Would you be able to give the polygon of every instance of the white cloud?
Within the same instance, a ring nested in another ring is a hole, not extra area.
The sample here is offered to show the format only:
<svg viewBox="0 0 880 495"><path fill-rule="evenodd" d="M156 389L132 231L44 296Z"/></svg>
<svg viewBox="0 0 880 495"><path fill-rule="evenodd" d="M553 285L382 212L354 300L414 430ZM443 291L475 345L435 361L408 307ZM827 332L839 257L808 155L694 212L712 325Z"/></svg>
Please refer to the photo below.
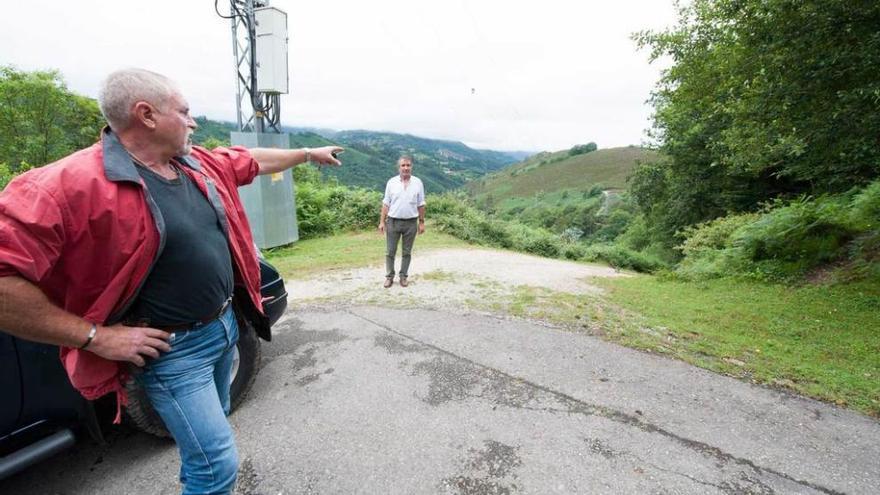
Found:
<svg viewBox="0 0 880 495"><path fill-rule="evenodd" d="M623 0L612 2L546 0L533 2L447 0L434 2L416 2L400 0L299 2L291 0L273 0L272 5L286 11L289 21L291 94L282 97L282 124L335 128L388 130L463 141L474 146L498 149L554 150L593 140L603 147L640 143L651 111L645 103L660 68L648 65L646 52L638 52L629 35L637 30L662 28L674 22L672 2ZM195 113L229 121L235 118L235 87L230 23L214 14L213 3L163 0L132 2L29 0L8 8L0 23L0 46L4 46L3 62L24 69L59 68L73 90L94 97L101 78L119 67L142 66L163 73L179 81ZM221 12L229 11L227 2L220 1Z"/></svg>

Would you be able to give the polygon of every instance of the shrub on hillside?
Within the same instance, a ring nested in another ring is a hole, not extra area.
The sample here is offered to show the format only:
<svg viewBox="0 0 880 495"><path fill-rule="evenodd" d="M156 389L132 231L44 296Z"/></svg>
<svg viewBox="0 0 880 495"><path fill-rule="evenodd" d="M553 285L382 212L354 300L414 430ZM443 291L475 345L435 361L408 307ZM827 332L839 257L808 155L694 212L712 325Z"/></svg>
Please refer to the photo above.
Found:
<svg viewBox="0 0 880 495"><path fill-rule="evenodd" d="M296 195L297 218L300 237L304 239L330 235L342 231L362 229L372 227L377 223L381 201L381 194L375 191L370 191L360 188L351 188L339 185L334 181L322 180L319 172L312 166L297 166L294 172Z"/></svg>
<svg viewBox="0 0 880 495"><path fill-rule="evenodd" d="M569 150L569 156L576 156L576 155L589 153L597 150L598 148L596 142L592 142L585 144L581 145L577 145L573 147Z"/></svg>
<svg viewBox="0 0 880 495"><path fill-rule="evenodd" d="M594 240L600 242L612 242L626 230L633 217L632 213L622 208L612 208L609 213L603 215L597 214L600 220L598 229L593 236Z"/></svg>
<svg viewBox="0 0 880 495"><path fill-rule="evenodd" d="M429 203L431 215L439 230L464 240L478 244L517 250L545 257L607 262L613 266L647 272L654 271L667 266L663 261L649 254L641 253L624 247L606 244L594 246L587 246L576 241L583 235L583 231L575 227L571 227L561 235L513 221L504 221L491 218L468 206L463 199L447 194L435 198Z"/></svg>
<svg viewBox="0 0 880 495"><path fill-rule="evenodd" d="M506 221L490 217L468 205L463 197L452 194L444 194L431 199L429 206L430 215L438 229L463 240L477 244L516 250L548 257L559 257L565 254L572 255L577 251L570 248L566 249L566 243L561 237L542 229L531 227L515 221Z"/></svg>
<svg viewBox="0 0 880 495"><path fill-rule="evenodd" d="M359 188L346 189L344 193L337 196L339 202L336 208L340 217L343 230L353 230L374 227L378 222L382 198L380 193Z"/></svg>
<svg viewBox="0 0 880 495"><path fill-rule="evenodd" d="M605 188L600 184L595 184L587 191L583 191L583 199L598 197L603 194Z"/></svg>
<svg viewBox="0 0 880 495"><path fill-rule="evenodd" d="M842 254L841 249L856 234L848 226L847 198L839 195L812 200L804 198L787 203L777 202L754 222L745 225L732 234L731 242L736 261L744 261L752 266L747 272L759 278L785 278L802 274L812 268L835 259Z"/></svg>
<svg viewBox="0 0 880 495"><path fill-rule="evenodd" d="M0 162L0 191L2 191L13 178L33 168L32 166L25 162L21 162L17 170L13 170L6 162Z"/></svg>
<svg viewBox="0 0 880 495"><path fill-rule="evenodd" d="M761 216L757 213L746 213L726 216L690 227L685 228L681 234L684 240L677 248L685 257L697 257L705 253L724 249L729 246L732 235L739 229L758 220Z"/></svg>
<svg viewBox="0 0 880 495"><path fill-rule="evenodd" d="M850 265L843 275L847 278L853 278L860 279L865 278L880 279L880 180L869 185L854 197L849 219L851 227L859 233L850 245L848 251L848 255L851 261Z"/></svg>
<svg viewBox="0 0 880 495"><path fill-rule="evenodd" d="M867 231L880 229L880 181L876 181L865 188L854 197L851 204L850 221L852 227L860 231Z"/></svg>
<svg viewBox="0 0 880 495"><path fill-rule="evenodd" d="M586 245L579 243L572 243L566 242L562 244L561 257L570 260L576 261L585 259L586 252L587 248Z"/></svg>
<svg viewBox="0 0 880 495"><path fill-rule="evenodd" d="M584 231L576 227L569 227L562 232L561 237L565 242L574 243L580 240L584 236Z"/></svg>
<svg viewBox="0 0 880 495"><path fill-rule="evenodd" d="M816 198L802 198L786 202L776 200L759 213L731 215L685 229L682 234L685 240L679 247L684 257L677 270L679 274L691 278L727 276L746 276L760 279L787 280L801 276L810 270L834 261L849 261L855 277L868 276L878 273L877 258L880 251L880 182L876 182L861 190Z"/></svg>
<svg viewBox="0 0 880 495"><path fill-rule="evenodd" d="M679 234L684 240L676 249L684 256L676 269L676 273L688 279L711 278L731 274L742 267L743 263L737 261L738 254L732 246L732 237L741 228L757 221L761 215L757 213L747 213L730 215L706 222L685 229Z"/></svg>
<svg viewBox="0 0 880 495"><path fill-rule="evenodd" d="M560 237L544 230L532 228L521 224L509 224L509 228L512 232L512 248L521 251L545 257L556 258L561 256L563 249L563 242Z"/></svg>
<svg viewBox="0 0 880 495"><path fill-rule="evenodd" d="M649 228L644 214L637 214L632 218L625 231L620 234L616 240L616 243L633 250L640 251L644 249L653 242L652 232Z"/></svg>
<svg viewBox="0 0 880 495"><path fill-rule="evenodd" d="M447 192L443 194L431 196L430 200L427 204L427 213L432 217L439 215L459 215L464 213L467 209L467 199L463 194L454 192Z"/></svg>
<svg viewBox="0 0 880 495"><path fill-rule="evenodd" d="M615 268L620 269L631 269L639 272L652 273L668 266L660 259L645 253L632 250L617 244L593 244L586 248L583 259L589 261L603 261Z"/></svg>

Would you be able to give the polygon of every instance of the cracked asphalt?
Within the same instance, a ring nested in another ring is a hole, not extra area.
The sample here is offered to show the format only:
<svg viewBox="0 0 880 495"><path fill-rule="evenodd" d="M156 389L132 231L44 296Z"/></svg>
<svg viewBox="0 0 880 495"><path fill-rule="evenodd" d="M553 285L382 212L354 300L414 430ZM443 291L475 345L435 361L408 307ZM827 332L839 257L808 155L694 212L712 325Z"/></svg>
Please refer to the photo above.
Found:
<svg viewBox="0 0 880 495"><path fill-rule="evenodd" d="M296 310L276 325L274 341L263 345L263 367L249 398L232 416L241 463L237 494L483 494L876 494L880 489L880 422L831 405L741 382L675 361L614 345L596 338L536 324L484 315L433 310L327 306ZM0 491L11 494L178 493L178 459L173 443L118 427L103 447L84 440L69 451L0 483Z"/></svg>

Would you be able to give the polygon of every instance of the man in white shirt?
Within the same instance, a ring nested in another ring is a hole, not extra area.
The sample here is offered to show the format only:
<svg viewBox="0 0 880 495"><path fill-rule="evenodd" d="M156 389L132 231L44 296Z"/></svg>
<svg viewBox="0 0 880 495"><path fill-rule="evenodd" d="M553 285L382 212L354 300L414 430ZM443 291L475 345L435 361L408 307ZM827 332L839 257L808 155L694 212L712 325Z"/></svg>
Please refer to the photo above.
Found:
<svg viewBox="0 0 880 495"><path fill-rule="evenodd" d="M412 249L416 235L425 232L425 191L421 180L412 175L412 158L405 155L398 159L399 175L391 178L386 185L378 230L386 235L386 278L384 284L385 289L392 286L395 273L394 266L398 242L402 237L402 259L399 275L399 282L402 287L408 286L407 278Z"/></svg>

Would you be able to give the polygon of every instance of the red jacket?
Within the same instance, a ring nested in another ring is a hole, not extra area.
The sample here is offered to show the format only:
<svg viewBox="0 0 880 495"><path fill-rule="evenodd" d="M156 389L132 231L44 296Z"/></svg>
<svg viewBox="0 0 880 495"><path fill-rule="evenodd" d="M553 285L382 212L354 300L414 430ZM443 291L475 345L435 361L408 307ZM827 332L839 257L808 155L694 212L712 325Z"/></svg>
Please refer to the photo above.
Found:
<svg viewBox="0 0 880 495"><path fill-rule="evenodd" d="M118 322L136 296L164 245L164 221L128 154L112 132L106 129L100 142L51 164L25 173L13 180L0 196L0 276L18 275L37 285L54 304L91 322L108 325ZM236 188L251 182L260 168L244 147L218 148L212 152L195 146L190 156L178 158L182 171L194 181L216 209L225 228L234 269L238 305L252 318L256 317L256 330L268 339L268 326L262 313L260 290L260 272L250 228ZM61 358L73 385L89 400L116 391L120 406L128 402L123 388L128 376L126 363L109 361L87 351L62 347Z"/></svg>

